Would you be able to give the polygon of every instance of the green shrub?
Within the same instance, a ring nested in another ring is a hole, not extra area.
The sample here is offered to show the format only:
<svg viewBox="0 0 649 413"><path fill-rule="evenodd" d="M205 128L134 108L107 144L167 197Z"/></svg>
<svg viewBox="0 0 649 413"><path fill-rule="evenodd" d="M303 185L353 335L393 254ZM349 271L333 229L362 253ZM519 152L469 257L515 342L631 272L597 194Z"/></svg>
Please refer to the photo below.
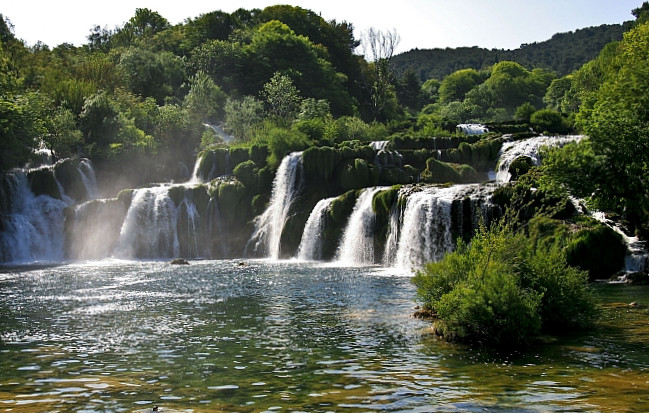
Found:
<svg viewBox="0 0 649 413"><path fill-rule="evenodd" d="M508 170L511 175L511 180L517 180L521 176L527 173L534 166L533 161L529 156L521 156L513 160L510 165Z"/></svg>
<svg viewBox="0 0 649 413"><path fill-rule="evenodd" d="M417 287L417 296L425 308L436 313L438 318L436 330L449 339L503 347L517 346L527 344L543 330L558 331L574 327L588 325L595 313L593 300L583 272L567 265L565 251L558 243L548 247L535 247L529 238L502 225L496 225L488 230L482 225L468 246L460 238L456 250L448 254L438 262L428 264L412 279Z"/></svg>
<svg viewBox="0 0 649 413"><path fill-rule="evenodd" d="M283 158L292 152L304 150L312 144L304 133L294 130L289 130L277 127L271 129L268 133L267 142L270 153L268 160L268 164L276 168L279 166Z"/></svg>
<svg viewBox="0 0 649 413"><path fill-rule="evenodd" d="M569 129L560 113L551 109L542 109L531 114L530 122L534 128L536 130L540 132L561 133L566 133Z"/></svg>

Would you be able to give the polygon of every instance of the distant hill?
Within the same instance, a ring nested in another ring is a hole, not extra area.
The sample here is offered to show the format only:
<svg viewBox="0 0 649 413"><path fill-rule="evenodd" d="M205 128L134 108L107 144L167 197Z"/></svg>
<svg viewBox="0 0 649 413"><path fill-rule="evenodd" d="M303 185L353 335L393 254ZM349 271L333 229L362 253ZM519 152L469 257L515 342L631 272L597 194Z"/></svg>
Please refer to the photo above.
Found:
<svg viewBox="0 0 649 413"><path fill-rule="evenodd" d="M622 24L604 25L576 30L576 31L556 34L549 40L538 43L524 44L519 48L514 50L492 49L469 47L438 49L414 49L393 57L392 62L397 73L402 74L409 68L413 69L422 82L431 78L442 79L447 75L461 69L468 68L482 69L504 60L516 61L528 69L537 68L544 68L553 71L560 76L570 73L597 56L601 49L608 43L621 40L624 32L630 29L633 23L629 21Z"/></svg>

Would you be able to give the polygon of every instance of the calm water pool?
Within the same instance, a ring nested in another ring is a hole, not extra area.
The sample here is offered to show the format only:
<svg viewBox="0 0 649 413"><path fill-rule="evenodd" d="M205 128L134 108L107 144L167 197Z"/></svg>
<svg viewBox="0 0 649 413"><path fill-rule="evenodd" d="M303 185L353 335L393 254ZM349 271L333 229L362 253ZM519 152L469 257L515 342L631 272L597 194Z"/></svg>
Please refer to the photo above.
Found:
<svg viewBox="0 0 649 413"><path fill-rule="evenodd" d="M549 338L523 355L496 354L440 341L429 335L428 322L412 319L414 290L408 277L380 268L340 268L293 262L239 261L195 261L189 266L171 266L164 262L106 261L55 266L0 269L0 411L150 411L155 404L163 411L297 411L534 412L559 411L582 412L649 412L649 288L620 285L594 285L602 304L602 320L593 331L559 339Z"/></svg>

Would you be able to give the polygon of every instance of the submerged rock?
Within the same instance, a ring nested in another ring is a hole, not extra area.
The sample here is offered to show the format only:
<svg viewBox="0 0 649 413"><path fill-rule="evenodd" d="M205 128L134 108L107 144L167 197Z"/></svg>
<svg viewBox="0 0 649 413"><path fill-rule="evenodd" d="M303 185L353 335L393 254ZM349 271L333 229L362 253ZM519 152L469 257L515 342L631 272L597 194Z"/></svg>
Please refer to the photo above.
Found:
<svg viewBox="0 0 649 413"><path fill-rule="evenodd" d="M189 265L189 263L186 259L176 258L177 259L173 259L170 263L172 265Z"/></svg>

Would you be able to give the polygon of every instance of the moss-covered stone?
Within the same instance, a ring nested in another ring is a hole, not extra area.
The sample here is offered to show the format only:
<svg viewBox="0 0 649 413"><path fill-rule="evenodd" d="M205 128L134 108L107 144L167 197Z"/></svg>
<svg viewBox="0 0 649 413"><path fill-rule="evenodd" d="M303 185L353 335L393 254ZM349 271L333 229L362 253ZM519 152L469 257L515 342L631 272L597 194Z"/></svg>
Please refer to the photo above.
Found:
<svg viewBox="0 0 649 413"><path fill-rule="evenodd" d="M423 171L421 176L424 181L430 183L462 182L462 177L450 164L439 161L433 158L429 158L426 162L426 170Z"/></svg>
<svg viewBox="0 0 649 413"><path fill-rule="evenodd" d="M461 183L475 183L481 181L481 176L472 166L465 164L461 164L463 165L458 165L455 169L459 174L461 178Z"/></svg>
<svg viewBox="0 0 649 413"><path fill-rule="evenodd" d="M46 195L57 199L61 199L61 194L52 170L48 168L42 168L40 169L31 170L27 175L29 185L32 192L37 196L42 195Z"/></svg>
<svg viewBox="0 0 649 413"><path fill-rule="evenodd" d="M356 159L344 161L339 173L339 186L345 191L352 189L358 189L378 185L379 171L375 165L369 164L366 160L359 158L354 158Z"/></svg>
<svg viewBox="0 0 649 413"><path fill-rule="evenodd" d="M241 182L246 186L247 190L251 193L257 193L258 189L259 183L258 169L253 161L250 160L240 163L235 167L233 171L233 175Z"/></svg>
<svg viewBox="0 0 649 413"><path fill-rule="evenodd" d="M593 228L583 229L577 233L567 247L567 262L571 265L576 266L588 271L590 280L609 278L614 274L622 269L624 265L624 260L627 252L627 248L621 236L609 227L602 224L598 224Z"/></svg>
<svg viewBox="0 0 649 413"><path fill-rule="evenodd" d="M345 224L347 219L353 208L356 201L357 195L357 191L351 190L333 200L328 211L328 215L334 224L338 226Z"/></svg>
<svg viewBox="0 0 649 413"><path fill-rule="evenodd" d="M409 171L399 168L394 167L382 170L380 177L380 182L390 185L408 184L414 182L416 177Z"/></svg>
<svg viewBox="0 0 649 413"><path fill-rule="evenodd" d="M117 198L121 204L125 206L127 209L130 205L132 200L134 189L123 189L118 193Z"/></svg>
<svg viewBox="0 0 649 413"><path fill-rule="evenodd" d="M185 197L185 192L186 188L182 186L173 186L171 187L170 187L167 193L174 203L177 208L182 202Z"/></svg>
<svg viewBox="0 0 649 413"><path fill-rule="evenodd" d="M229 153L230 157L230 166L234 169L238 165L243 162L250 160L249 148L231 148Z"/></svg>
<svg viewBox="0 0 649 413"><path fill-rule="evenodd" d="M257 166L261 168L265 166L267 157L270 155L270 151L266 145L253 144L249 149L249 159L253 161Z"/></svg>
<svg viewBox="0 0 649 413"><path fill-rule="evenodd" d="M372 206L374 213L378 216L388 216L390 213L394 205L397 201L400 187L399 185L395 185L388 189L381 191L377 192L374 196L372 200Z"/></svg>
<svg viewBox="0 0 649 413"><path fill-rule="evenodd" d="M261 215L266 209L270 199L270 195L267 193L263 193L253 196L251 202L252 212L254 216Z"/></svg>
<svg viewBox="0 0 649 413"><path fill-rule="evenodd" d="M218 148L216 149L203 151L199 156L200 159L197 174L200 179L205 182L209 181L215 178L226 174L229 155L228 149L222 148Z"/></svg>
<svg viewBox="0 0 649 413"><path fill-rule="evenodd" d="M303 162L305 173L317 179L322 179L326 181L330 179L334 173L336 166L343 158L342 152L327 146L322 147L313 147L306 149L303 153Z"/></svg>
<svg viewBox="0 0 649 413"><path fill-rule="evenodd" d="M275 174L274 169L269 165L268 165L258 170L258 193L270 193L272 191L272 187Z"/></svg>
<svg viewBox="0 0 649 413"><path fill-rule="evenodd" d="M221 213L224 219L228 221L239 222L243 220L246 221L249 215L250 208L249 203L243 202L246 196L246 189L244 185L237 180L231 180L227 181L223 181L218 184L218 200Z"/></svg>
<svg viewBox="0 0 649 413"><path fill-rule="evenodd" d="M61 185L65 194L79 203L88 199L87 189L78 170L81 159L71 158L56 163L54 167L54 175L56 179Z"/></svg>

